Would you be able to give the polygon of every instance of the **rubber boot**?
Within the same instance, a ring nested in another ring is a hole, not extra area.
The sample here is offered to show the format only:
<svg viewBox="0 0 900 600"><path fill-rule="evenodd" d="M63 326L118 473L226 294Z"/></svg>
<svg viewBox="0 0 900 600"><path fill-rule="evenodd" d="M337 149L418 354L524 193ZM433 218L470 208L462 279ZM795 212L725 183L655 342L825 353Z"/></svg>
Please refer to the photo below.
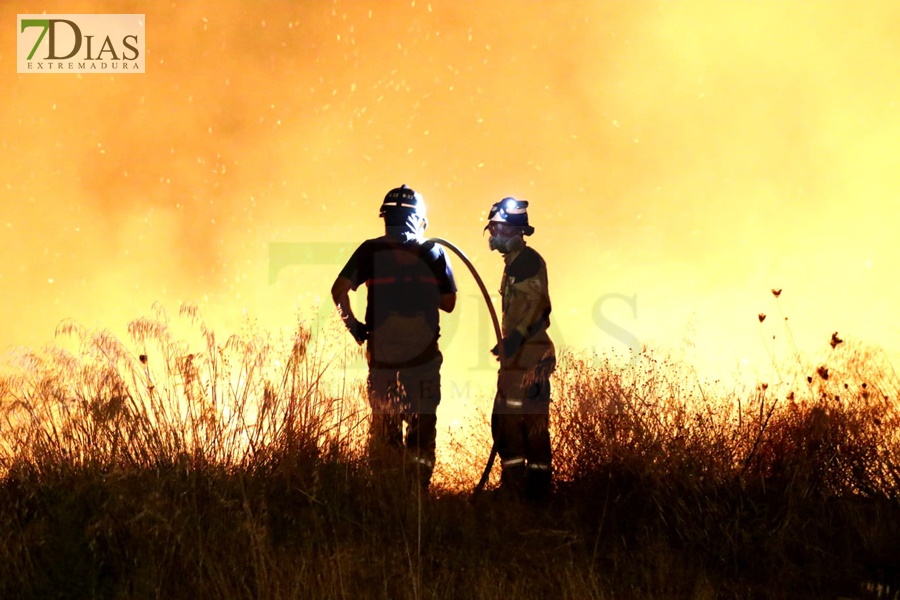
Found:
<svg viewBox="0 0 900 600"><path fill-rule="evenodd" d="M415 492L420 490L427 493L429 488L434 468L434 458L430 456L418 456L415 451L408 452L407 473L410 486L410 490Z"/></svg>
<svg viewBox="0 0 900 600"><path fill-rule="evenodd" d="M501 495L505 498L516 500L520 500L524 497L526 484L526 476L527 476L525 464L511 466L504 466L501 475L500 487Z"/></svg>
<svg viewBox="0 0 900 600"><path fill-rule="evenodd" d="M552 472L547 469L542 469L528 468L525 493L528 501L539 506L544 506L548 504L550 496L552 476Z"/></svg>

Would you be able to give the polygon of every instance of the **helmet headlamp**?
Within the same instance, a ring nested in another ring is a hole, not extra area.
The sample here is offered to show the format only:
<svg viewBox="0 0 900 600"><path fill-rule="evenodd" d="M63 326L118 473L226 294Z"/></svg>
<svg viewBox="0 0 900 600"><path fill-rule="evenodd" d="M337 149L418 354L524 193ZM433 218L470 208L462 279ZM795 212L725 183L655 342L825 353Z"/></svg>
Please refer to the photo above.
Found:
<svg viewBox="0 0 900 600"><path fill-rule="evenodd" d="M488 222L496 222L508 224L520 228L524 235L531 235L535 229L528 224L528 217L527 213L528 201L524 200L519 200L512 197L507 197L496 203L492 206L488 218Z"/></svg>

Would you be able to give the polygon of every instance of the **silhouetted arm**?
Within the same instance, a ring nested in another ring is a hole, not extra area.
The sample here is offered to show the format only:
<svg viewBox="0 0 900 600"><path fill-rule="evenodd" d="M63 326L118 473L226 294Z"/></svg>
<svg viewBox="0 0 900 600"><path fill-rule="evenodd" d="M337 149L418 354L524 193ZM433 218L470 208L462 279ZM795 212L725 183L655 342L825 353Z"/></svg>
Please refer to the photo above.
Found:
<svg viewBox="0 0 900 600"><path fill-rule="evenodd" d="M353 288L353 284L348 278L339 275L336 279L331 290L332 298L345 325L354 337L358 344L362 344L368 337L368 332L366 326L358 321L353 312L350 301L349 293Z"/></svg>

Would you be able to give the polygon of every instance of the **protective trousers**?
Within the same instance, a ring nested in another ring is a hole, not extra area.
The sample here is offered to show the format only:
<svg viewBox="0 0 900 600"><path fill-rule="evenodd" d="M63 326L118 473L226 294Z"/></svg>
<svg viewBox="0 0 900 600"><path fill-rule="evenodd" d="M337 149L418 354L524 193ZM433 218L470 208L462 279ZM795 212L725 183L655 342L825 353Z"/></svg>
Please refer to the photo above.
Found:
<svg viewBox="0 0 900 600"><path fill-rule="evenodd" d="M524 496L531 500L544 501L549 493L552 476L552 452L549 428L549 407L551 396L549 376L555 365L555 361L540 368L527 370L502 368L499 375L497 404L492 417L492 431L496 447L501 460L501 489L515 496Z"/></svg>
<svg viewBox="0 0 900 600"><path fill-rule="evenodd" d="M413 474L412 479L425 488L429 486L435 462L436 422L436 411L441 399L440 374L442 356L439 352L426 364L398 369L370 366L367 382L368 399L372 410L369 446L370 458L375 466L384 469L400 468ZM407 426L405 438L403 432L404 421Z"/></svg>

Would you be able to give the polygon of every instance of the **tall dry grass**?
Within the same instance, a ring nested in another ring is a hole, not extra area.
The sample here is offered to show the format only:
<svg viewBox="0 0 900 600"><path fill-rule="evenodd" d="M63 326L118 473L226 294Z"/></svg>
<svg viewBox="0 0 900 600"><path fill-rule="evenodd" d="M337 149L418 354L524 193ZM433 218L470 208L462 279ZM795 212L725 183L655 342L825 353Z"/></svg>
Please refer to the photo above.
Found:
<svg viewBox="0 0 900 600"><path fill-rule="evenodd" d="M900 509L900 380L879 350L848 342L817 362L782 365L784 376L778 385L762 382L747 388L702 381L691 366L645 352L631 363L617 364L572 354L563 356L555 410L557 458L560 492L572 501L585 526L594 532L595 559L603 560L604 541L620 538L624 546L638 532L665 548L664 558L688 555L736 580L775 581L788 590L811 590L812 596L829 591L829 586L857 581L887 579L896 582L900 572L898 527L890 523Z"/></svg>
<svg viewBox="0 0 900 600"><path fill-rule="evenodd" d="M187 461L218 465L226 469L250 466L277 449L301 450L312 456L325 452L358 453L365 414L358 395L347 389L346 356L327 349L335 332L327 329L314 334L301 323L294 338L280 341L248 324L246 330L220 341L201 319L195 307L183 306L179 314L191 327L177 336L165 311L158 307L153 318L141 318L129 324L130 345L103 331L88 331L72 321L61 324L57 333L78 343L76 354L53 346L40 352L28 351L17 356L18 372L2 381L4 451L0 457L0 471L13 472L27 464L39 470L63 465L114 468L144 468Z"/></svg>
<svg viewBox="0 0 900 600"><path fill-rule="evenodd" d="M704 381L689 364L648 351L627 364L612 358L563 353L554 380L553 426L556 486L550 506L535 507L488 494L469 496L486 449L483 430L450 442L431 495L422 494L402 471L372 472L364 456L368 414L359 379L347 370L359 353L336 323L299 323L293 335L281 339L248 323L243 331L220 340L192 307L183 307L175 323L161 310L131 323L127 342L68 322L58 332L77 348L21 352L0 387L0 598L459 598L578 598L859 597L879 584L883 592L900 579L899 379L877 351L847 340L814 360L780 365L778 381L745 388Z"/></svg>

